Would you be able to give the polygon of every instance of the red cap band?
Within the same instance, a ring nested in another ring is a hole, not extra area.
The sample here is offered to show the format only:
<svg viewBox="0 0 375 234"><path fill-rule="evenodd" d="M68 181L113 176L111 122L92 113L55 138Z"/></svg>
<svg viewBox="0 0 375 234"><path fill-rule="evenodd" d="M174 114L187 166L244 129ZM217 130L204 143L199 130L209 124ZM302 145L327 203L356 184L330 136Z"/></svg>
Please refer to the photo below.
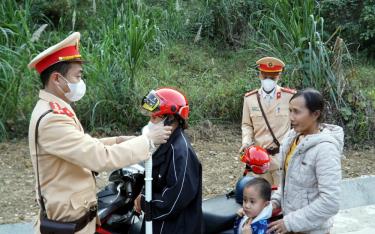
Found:
<svg viewBox="0 0 375 234"><path fill-rule="evenodd" d="M78 51L76 46L69 46L59 50L44 58L35 65L35 67L39 74L52 65L58 62L63 61L67 61L75 59L82 57L81 56Z"/></svg>
<svg viewBox="0 0 375 234"><path fill-rule="evenodd" d="M270 66L267 64L259 64L258 68L260 71L267 72L281 72L283 70L283 66L279 65L276 65Z"/></svg>

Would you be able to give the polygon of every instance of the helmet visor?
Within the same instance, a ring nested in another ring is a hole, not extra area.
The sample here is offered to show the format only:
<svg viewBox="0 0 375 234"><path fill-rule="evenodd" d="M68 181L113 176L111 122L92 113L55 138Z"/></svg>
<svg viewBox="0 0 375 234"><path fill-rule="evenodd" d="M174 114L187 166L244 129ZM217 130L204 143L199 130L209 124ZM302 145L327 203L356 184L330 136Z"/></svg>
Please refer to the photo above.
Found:
<svg viewBox="0 0 375 234"><path fill-rule="evenodd" d="M151 116L152 114L152 112L158 111L160 108L160 100L157 96L155 91L153 90L143 97L141 104L141 113L147 116Z"/></svg>

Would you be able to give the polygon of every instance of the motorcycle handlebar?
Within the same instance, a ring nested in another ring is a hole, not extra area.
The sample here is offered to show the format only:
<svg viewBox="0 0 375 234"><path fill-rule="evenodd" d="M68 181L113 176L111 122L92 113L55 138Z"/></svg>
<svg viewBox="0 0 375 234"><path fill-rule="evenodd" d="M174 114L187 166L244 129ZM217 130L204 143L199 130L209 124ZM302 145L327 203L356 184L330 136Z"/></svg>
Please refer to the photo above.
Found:
<svg viewBox="0 0 375 234"><path fill-rule="evenodd" d="M132 184L131 182L126 182L125 184L125 188L126 194L128 198L132 198L133 197L133 193Z"/></svg>

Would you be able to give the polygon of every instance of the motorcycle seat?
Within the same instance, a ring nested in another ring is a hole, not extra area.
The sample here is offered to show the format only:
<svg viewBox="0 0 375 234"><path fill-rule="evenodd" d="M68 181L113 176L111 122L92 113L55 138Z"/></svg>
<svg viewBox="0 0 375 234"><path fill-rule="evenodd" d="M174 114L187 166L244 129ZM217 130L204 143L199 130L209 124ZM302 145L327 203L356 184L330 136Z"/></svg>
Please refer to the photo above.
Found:
<svg viewBox="0 0 375 234"><path fill-rule="evenodd" d="M229 197L228 199L226 195L221 195L216 197L203 201L202 206L204 226L204 233L210 234L211 233L219 233L225 230L232 230L236 216L237 211L241 208L241 205L236 202L234 197Z"/></svg>
<svg viewBox="0 0 375 234"><path fill-rule="evenodd" d="M125 205L127 201L122 195L118 195L115 184L109 184L99 192L98 193L98 214L101 219L112 213L119 208Z"/></svg>

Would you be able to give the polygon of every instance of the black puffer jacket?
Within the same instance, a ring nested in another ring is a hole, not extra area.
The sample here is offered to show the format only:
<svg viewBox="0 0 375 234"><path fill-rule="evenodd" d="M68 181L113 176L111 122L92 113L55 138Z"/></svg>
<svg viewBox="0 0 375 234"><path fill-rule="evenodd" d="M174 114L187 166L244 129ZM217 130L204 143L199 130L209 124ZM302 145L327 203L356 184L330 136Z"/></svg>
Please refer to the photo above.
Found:
<svg viewBox="0 0 375 234"><path fill-rule="evenodd" d="M202 215L202 167L189 141L181 128L177 128L172 134L168 142L162 145L153 155L153 183L152 206L153 228L153 233L176 233L197 234L201 233ZM145 210L145 203L144 196L142 196L142 210Z"/></svg>

